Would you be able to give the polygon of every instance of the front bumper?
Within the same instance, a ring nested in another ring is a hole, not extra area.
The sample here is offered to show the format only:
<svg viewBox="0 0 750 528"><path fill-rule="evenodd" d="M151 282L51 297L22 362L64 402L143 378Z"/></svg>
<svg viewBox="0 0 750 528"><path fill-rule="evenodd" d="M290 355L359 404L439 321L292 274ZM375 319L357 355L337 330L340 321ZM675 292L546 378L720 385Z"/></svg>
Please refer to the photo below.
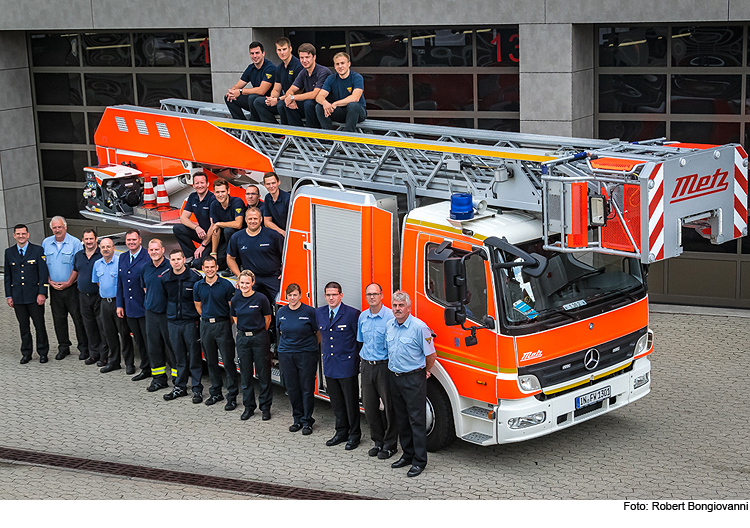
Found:
<svg viewBox="0 0 750 528"><path fill-rule="evenodd" d="M521 441L551 433L604 414L640 399L650 392L650 376L651 364L648 356L635 360L633 368L630 372L603 380L593 385L589 385L546 401L540 401L533 396L520 400L503 400L498 408L497 423L497 435L498 443L507 443ZM608 386L612 389L610 397L596 404L576 410L576 398ZM546 419L541 423L521 429L511 429L508 424L509 419L540 413L546 413ZM649 373L649 381L633 390L635 379Z"/></svg>

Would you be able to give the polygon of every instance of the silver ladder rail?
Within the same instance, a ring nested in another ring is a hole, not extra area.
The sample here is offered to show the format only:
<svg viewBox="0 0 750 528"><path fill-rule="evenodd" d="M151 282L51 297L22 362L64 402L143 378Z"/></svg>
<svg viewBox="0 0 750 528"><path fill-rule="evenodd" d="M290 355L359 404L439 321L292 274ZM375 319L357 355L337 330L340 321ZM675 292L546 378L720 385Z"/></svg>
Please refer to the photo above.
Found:
<svg viewBox="0 0 750 528"><path fill-rule="evenodd" d="M466 192L494 207L527 211L541 215L545 246L556 251L593 251L633 256L645 263L679 255L681 242L679 230L682 220L702 217L707 210L712 218L723 216L723 221L698 219L711 226L711 240L717 243L746 234L747 219L731 220L742 208L731 209L735 194L747 203L747 156L738 145L727 145L710 150L668 145L659 140L640 143L537 135L365 120L355 133L286 126L230 119L224 105L166 98L160 110L124 106L116 108L207 121L268 157L277 174L294 178L310 177L332 180L354 187L407 195L407 208L416 207L419 196L447 200L453 192ZM576 183L585 183L590 191L579 195L606 194L615 217L619 220L630 248L625 250L608 248L603 244L601 229L586 241L568 245L566 236L575 235L570 225L572 217L580 224L584 213L571 211L569 188ZM664 193L672 192L676 181L688 177L718 174L719 169L745 186L733 194L731 190L690 202L664 201L661 218L649 213L655 192L652 188L656 176L663 179ZM624 208L614 198L626 185L637 186L640 202L637 212L624 217ZM662 240L656 242L655 220L664 223ZM633 214L637 214L639 233L634 231ZM627 170L616 168L624 160ZM591 162L599 158L595 168Z"/></svg>

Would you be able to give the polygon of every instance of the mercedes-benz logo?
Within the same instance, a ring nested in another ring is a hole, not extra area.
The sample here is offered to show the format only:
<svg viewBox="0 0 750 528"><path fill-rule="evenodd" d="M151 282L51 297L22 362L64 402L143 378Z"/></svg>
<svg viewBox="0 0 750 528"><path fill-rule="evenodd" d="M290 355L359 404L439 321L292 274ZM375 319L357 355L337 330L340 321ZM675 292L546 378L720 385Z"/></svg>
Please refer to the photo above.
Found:
<svg viewBox="0 0 750 528"><path fill-rule="evenodd" d="M595 369L598 365L600 360L600 354L598 350L594 348L587 351L584 357L584 366L587 370L591 371Z"/></svg>

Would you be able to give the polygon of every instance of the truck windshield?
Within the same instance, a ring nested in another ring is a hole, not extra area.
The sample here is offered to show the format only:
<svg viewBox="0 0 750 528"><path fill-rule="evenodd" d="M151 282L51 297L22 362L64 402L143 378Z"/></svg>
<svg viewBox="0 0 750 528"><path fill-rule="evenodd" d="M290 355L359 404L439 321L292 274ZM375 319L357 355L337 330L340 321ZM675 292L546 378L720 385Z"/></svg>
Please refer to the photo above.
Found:
<svg viewBox="0 0 750 528"><path fill-rule="evenodd" d="M580 253L563 253L541 250L541 242L519 246L526 252L540 254L548 258L546 268L540 277L532 277L524 273L522 266L496 269L496 283L500 289L499 296L502 300L506 325L536 331L538 326L550 327L593 315L592 309L599 313L614 305L621 306L624 300L634 301L645 296L645 282L640 263L637 259L590 252ZM493 256L496 262L507 262L520 260L495 248Z"/></svg>

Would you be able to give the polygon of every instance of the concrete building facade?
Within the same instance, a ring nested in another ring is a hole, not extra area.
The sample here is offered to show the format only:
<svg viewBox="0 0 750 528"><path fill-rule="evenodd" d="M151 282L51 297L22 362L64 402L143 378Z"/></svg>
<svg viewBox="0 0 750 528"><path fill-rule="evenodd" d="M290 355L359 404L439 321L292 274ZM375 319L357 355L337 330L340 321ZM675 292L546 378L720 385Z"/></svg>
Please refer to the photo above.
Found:
<svg viewBox="0 0 750 528"><path fill-rule="evenodd" d="M39 242L51 215L64 214L80 227L87 222L75 217L82 185L82 166L96 163L92 136L104 106L128 102L153 107L160 97L181 96L219 102L249 62L247 44L254 39L265 43L268 59L278 62L272 47L277 37L288 36L295 45L310 40L319 48L319 62L335 50L348 50L354 58L353 67L365 75L369 117L571 136L635 139L656 136L699 142L746 142L749 26L750 0L652 2L644 0L467 0L460 2L329 0L264 3L247 0L127 0L26 0L19 2L0 0L0 231L0 250L12 242L10 227L22 221L31 227L33 242ZM716 248L699 239L687 238L685 256L651 267L650 286L655 300L750 307L750 244L733 242Z"/></svg>

